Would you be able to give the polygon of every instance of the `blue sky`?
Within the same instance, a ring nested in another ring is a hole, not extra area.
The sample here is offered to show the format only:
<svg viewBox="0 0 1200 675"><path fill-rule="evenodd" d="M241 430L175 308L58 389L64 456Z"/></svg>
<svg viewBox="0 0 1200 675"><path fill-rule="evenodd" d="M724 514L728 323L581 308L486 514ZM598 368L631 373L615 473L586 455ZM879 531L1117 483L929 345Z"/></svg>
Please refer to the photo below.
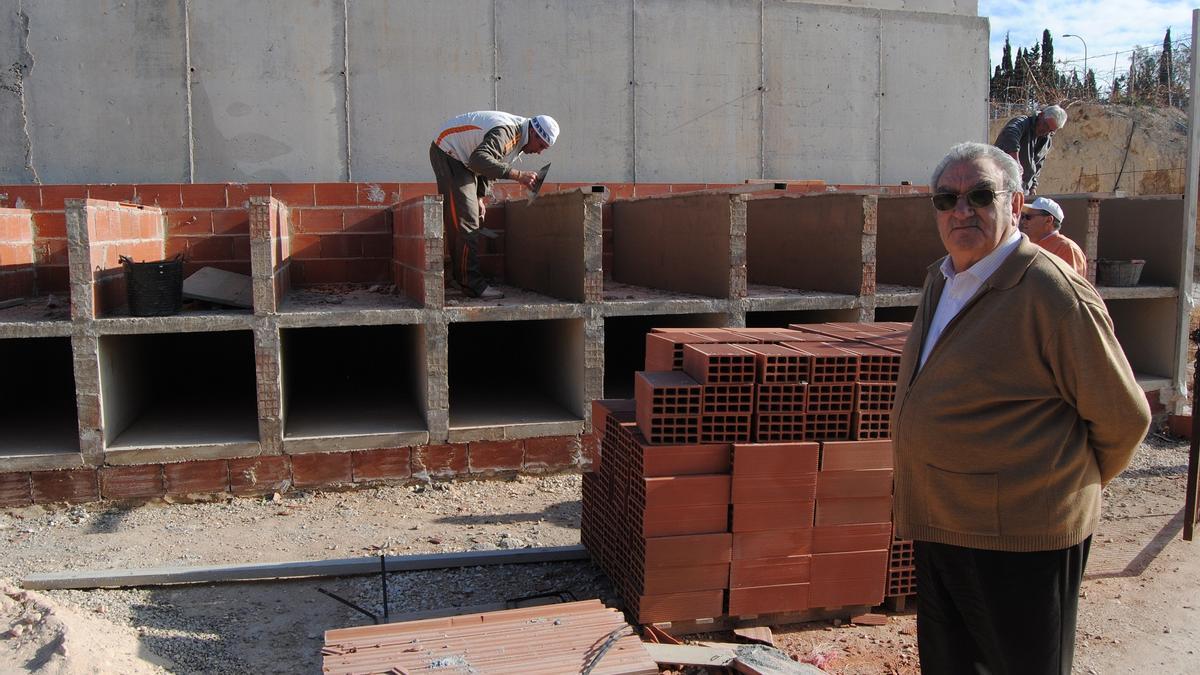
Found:
<svg viewBox="0 0 1200 675"><path fill-rule="evenodd" d="M1192 3L1173 0L1081 0L1065 2L1061 0L978 0L978 15L989 17L991 34L990 49L992 68L1000 63L1006 32L1010 35L1014 57L1018 48L1040 43L1043 29L1049 29L1053 39L1056 60L1080 60L1077 64L1082 72L1083 46L1079 39L1061 37L1065 32L1080 35L1087 43L1088 67L1094 70L1102 87L1111 80L1114 64L1114 52L1125 52L1136 46L1160 49L1166 28L1171 28L1173 41L1190 37ZM1129 53L1116 55L1116 69L1118 76L1129 67Z"/></svg>

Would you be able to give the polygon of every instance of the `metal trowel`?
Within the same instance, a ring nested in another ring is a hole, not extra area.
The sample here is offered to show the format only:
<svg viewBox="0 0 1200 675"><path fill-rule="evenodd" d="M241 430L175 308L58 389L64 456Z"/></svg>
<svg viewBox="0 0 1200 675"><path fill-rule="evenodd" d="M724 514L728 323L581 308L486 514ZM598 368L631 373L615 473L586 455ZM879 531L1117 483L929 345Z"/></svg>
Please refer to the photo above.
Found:
<svg viewBox="0 0 1200 675"><path fill-rule="evenodd" d="M548 163L542 167L538 171L533 185L530 189L529 202L536 200L551 165L552 164Z"/></svg>

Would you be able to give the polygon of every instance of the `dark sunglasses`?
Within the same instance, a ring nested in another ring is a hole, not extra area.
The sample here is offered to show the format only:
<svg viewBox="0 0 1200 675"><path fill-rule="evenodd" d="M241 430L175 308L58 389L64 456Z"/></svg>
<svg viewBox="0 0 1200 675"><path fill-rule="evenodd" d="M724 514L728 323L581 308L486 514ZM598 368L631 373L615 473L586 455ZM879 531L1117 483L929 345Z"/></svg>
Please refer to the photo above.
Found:
<svg viewBox="0 0 1200 675"><path fill-rule="evenodd" d="M994 202L997 195L1009 192L1008 190L995 190L984 188L979 188L962 194L950 193L937 193L932 195L931 199L935 208L940 211L949 211L955 208L960 197L965 197L969 206L973 208L981 208L989 206Z"/></svg>
<svg viewBox="0 0 1200 675"><path fill-rule="evenodd" d="M1051 214L1043 212L1041 213L1022 213L1020 220L1029 220L1035 217L1043 217Z"/></svg>

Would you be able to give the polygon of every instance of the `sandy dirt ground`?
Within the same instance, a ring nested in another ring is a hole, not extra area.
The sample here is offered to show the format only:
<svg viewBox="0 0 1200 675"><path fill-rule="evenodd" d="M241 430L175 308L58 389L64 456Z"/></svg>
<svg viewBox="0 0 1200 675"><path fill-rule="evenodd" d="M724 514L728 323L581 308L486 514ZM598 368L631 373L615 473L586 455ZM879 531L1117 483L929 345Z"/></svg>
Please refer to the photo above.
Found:
<svg viewBox="0 0 1200 675"><path fill-rule="evenodd" d="M376 612L382 607L377 576L290 581L90 591L21 591L17 580L31 572L277 561L560 545L578 543L579 476L563 475L490 481L380 487L353 492L295 493L270 498L222 500L210 503L31 507L0 512L0 661L0 673L318 673L323 630L370 622L367 618L317 592L322 587ZM1076 673L1195 673L1200 662L1200 544L1180 541L1187 444L1151 437L1128 472L1110 486L1081 601ZM570 591L575 597L617 602L607 578L587 561L435 571L391 575L388 602L392 614L455 606L474 606L542 592ZM854 626L827 621L775 627L776 645L833 673L917 673L915 620L911 602L906 612L889 612L887 626ZM732 634L708 636L733 642Z"/></svg>

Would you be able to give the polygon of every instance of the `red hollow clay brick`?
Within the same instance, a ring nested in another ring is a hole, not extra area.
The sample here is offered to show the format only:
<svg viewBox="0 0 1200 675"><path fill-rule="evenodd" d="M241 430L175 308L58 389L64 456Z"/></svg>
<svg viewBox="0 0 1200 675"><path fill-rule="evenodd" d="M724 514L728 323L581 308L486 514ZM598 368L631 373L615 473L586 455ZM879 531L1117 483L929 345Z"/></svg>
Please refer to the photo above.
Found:
<svg viewBox="0 0 1200 675"><path fill-rule="evenodd" d="M722 505L730 503L730 475L697 475L695 476L678 476L642 478L640 487L645 500L646 510L695 505Z"/></svg>
<svg viewBox="0 0 1200 675"><path fill-rule="evenodd" d="M893 456L891 440L870 440L868 441L830 441L822 444L821 459L821 470L888 469L893 468Z"/></svg>
<svg viewBox="0 0 1200 675"><path fill-rule="evenodd" d="M157 464L152 465L103 467L100 471L100 486L101 496L105 499L124 499L158 497L165 494L162 466Z"/></svg>
<svg viewBox="0 0 1200 675"><path fill-rule="evenodd" d="M739 588L805 583L810 581L812 555L800 555L799 556L738 560L731 563L728 586L732 589Z"/></svg>
<svg viewBox="0 0 1200 675"><path fill-rule="evenodd" d="M754 532L737 532L732 534L732 560L744 560L764 558L777 558L812 554L814 529L810 527L785 530L770 530Z"/></svg>
<svg viewBox="0 0 1200 675"><path fill-rule="evenodd" d="M816 443L798 442L797 443L737 444L733 445L733 474L740 477L790 475L814 473L817 469L820 445Z"/></svg>
<svg viewBox="0 0 1200 675"><path fill-rule="evenodd" d="M812 581L818 582L881 578L885 576L888 563L888 549L881 550L812 554Z"/></svg>
<svg viewBox="0 0 1200 675"><path fill-rule="evenodd" d="M30 472L0 473L0 508L18 507L30 505L33 501Z"/></svg>
<svg viewBox="0 0 1200 675"><path fill-rule="evenodd" d="M731 589L729 593L729 616L745 616L804 610L810 608L810 598L809 583Z"/></svg>
<svg viewBox="0 0 1200 675"><path fill-rule="evenodd" d="M817 582L812 582L809 601L814 608L831 608L853 606L868 606L873 607L883 602L886 578L881 574L878 579L869 579Z"/></svg>
<svg viewBox="0 0 1200 675"><path fill-rule="evenodd" d="M32 502L40 504L58 502L81 503L99 500L99 491L97 470L90 469L75 469L56 471L36 471L31 473Z"/></svg>
<svg viewBox="0 0 1200 675"><path fill-rule="evenodd" d="M892 469L870 469L868 470L834 471L823 471L818 474L816 482L816 495L817 499L834 498L854 498L891 496L893 480Z"/></svg>
<svg viewBox="0 0 1200 675"><path fill-rule="evenodd" d="M167 494L178 495L225 492L230 490L229 464L227 460L209 460L203 461L172 463L163 465L165 490Z"/></svg>
<svg viewBox="0 0 1200 675"><path fill-rule="evenodd" d="M287 456L259 456L261 457L229 460L230 491L235 494L260 494L284 490L292 483L292 465Z"/></svg>
<svg viewBox="0 0 1200 675"><path fill-rule="evenodd" d="M643 563L646 568L679 567L690 565L728 563L731 559L733 535L727 532L706 534L642 538L643 546Z"/></svg>
<svg viewBox="0 0 1200 675"><path fill-rule="evenodd" d="M688 344L706 343L710 344L717 341L713 339L685 332L675 333L661 333L653 332L646 335L645 349L646 353L644 369L648 371L681 371L683 367L683 345Z"/></svg>
<svg viewBox="0 0 1200 675"><path fill-rule="evenodd" d="M637 598L636 621L640 624L683 621L718 617L724 615L724 590L708 590L660 595L647 595Z"/></svg>
<svg viewBox="0 0 1200 675"><path fill-rule="evenodd" d="M732 531L736 533L769 530L787 530L811 527L813 522L814 503L810 501L759 504L734 504L732 511Z"/></svg>
<svg viewBox="0 0 1200 675"><path fill-rule="evenodd" d="M353 462L353 482L406 479L411 476L412 469L411 458L411 449L407 447L376 449L351 453Z"/></svg>
<svg viewBox="0 0 1200 675"><path fill-rule="evenodd" d="M699 430L702 390L695 380L681 372L641 371L635 373L635 392L637 424L643 435L651 444L674 443L697 443L699 439Z"/></svg>
<svg viewBox="0 0 1200 675"><path fill-rule="evenodd" d="M819 499L816 508L816 518L815 522L816 526L829 525L862 524L886 522L891 520L892 496L883 497Z"/></svg>
<svg viewBox="0 0 1200 675"><path fill-rule="evenodd" d="M661 537L681 535L716 533L723 533L729 530L729 504L705 504L662 508L651 511L643 511L634 519L641 522L640 535L647 537Z"/></svg>
<svg viewBox="0 0 1200 675"><path fill-rule="evenodd" d="M818 493L818 473L812 473L769 476L745 476L735 475L731 482L731 501L735 504L792 502L814 500Z"/></svg>
<svg viewBox="0 0 1200 675"><path fill-rule="evenodd" d="M646 569L642 571L640 584L634 581L634 591L640 594L651 595L658 595L728 588L729 582L730 566L728 562L721 564L695 565L680 567Z"/></svg>
<svg viewBox="0 0 1200 675"><path fill-rule="evenodd" d="M305 487L320 486L353 482L353 458L351 453L341 452L294 455L291 457L293 482L296 487Z"/></svg>
<svg viewBox="0 0 1200 675"><path fill-rule="evenodd" d="M892 522L887 522L845 525L823 525L814 527L812 531L812 553L831 553L882 549L887 547L892 537Z"/></svg>
<svg viewBox="0 0 1200 675"><path fill-rule="evenodd" d="M649 445L639 433L634 438L635 446L632 459L634 472L644 477L661 477L728 473L730 466L730 444L660 445Z"/></svg>
<svg viewBox="0 0 1200 675"><path fill-rule="evenodd" d="M684 358L683 371L702 384L753 384L755 380L755 355L732 344L689 344L684 346L683 353Z"/></svg>
<svg viewBox="0 0 1200 675"><path fill-rule="evenodd" d="M524 459L525 445L525 440L513 440L511 441L479 441L469 443L468 450L470 473L475 474L483 474L504 471L519 471L522 467Z"/></svg>

